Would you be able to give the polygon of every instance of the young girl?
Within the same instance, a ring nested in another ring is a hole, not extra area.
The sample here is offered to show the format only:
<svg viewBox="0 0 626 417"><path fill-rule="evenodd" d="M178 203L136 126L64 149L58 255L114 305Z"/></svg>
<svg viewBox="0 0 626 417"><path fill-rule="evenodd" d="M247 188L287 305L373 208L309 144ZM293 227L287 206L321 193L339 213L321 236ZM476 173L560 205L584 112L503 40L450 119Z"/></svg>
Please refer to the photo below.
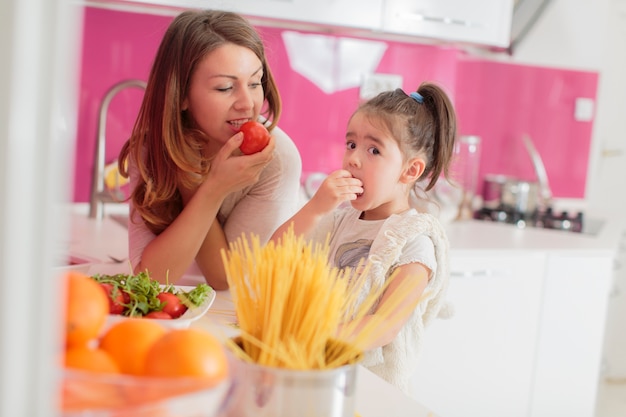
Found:
<svg viewBox="0 0 626 417"><path fill-rule="evenodd" d="M338 268L354 267L365 257L370 264L366 287L381 286L393 271L397 273L374 309L372 315L385 304L397 288L413 288L413 292L405 293L404 305L419 303L413 311L381 325L376 333L378 337L366 352L363 365L409 394L410 376L414 369L424 326L441 311L448 278L448 242L441 225L435 217L411 207L411 192L416 191L418 180L427 180L426 191L432 188L442 174L447 176L456 137L456 116L450 100L441 88L431 83L422 83L417 91L408 95L400 89L382 93L360 106L349 121L346 136L346 149L343 160L343 168L330 174L307 204L273 234L273 239L278 239L292 223L296 234L304 234L313 241L322 243L330 236L330 262ZM363 291L359 298L362 302L367 294ZM346 200L352 204L338 208Z"/></svg>
<svg viewBox="0 0 626 417"><path fill-rule="evenodd" d="M135 272L148 270L153 278L175 284L184 274L200 276L216 289L228 288L220 251L243 233L254 233L266 242L274 230L297 210L302 160L292 140L276 126L281 110L280 97L266 58L261 38L248 21L235 13L216 11L190 10L182 13L173 20L162 39L148 79L146 92L131 137L122 149L119 159L120 172L130 176L131 183L129 238L130 259ZM238 148L242 141L241 125L248 120L263 120L273 136L267 147L256 154L242 155Z"/></svg>

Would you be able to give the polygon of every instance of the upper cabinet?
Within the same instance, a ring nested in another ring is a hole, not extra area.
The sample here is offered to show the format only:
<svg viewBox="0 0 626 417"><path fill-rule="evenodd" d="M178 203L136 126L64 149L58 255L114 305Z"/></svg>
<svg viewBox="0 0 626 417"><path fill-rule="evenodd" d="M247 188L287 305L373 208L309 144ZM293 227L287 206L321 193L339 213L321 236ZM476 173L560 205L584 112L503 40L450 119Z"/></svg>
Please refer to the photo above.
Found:
<svg viewBox="0 0 626 417"><path fill-rule="evenodd" d="M177 9L194 8L210 8L234 11L249 17L261 19L275 25L294 28L294 24L307 24L306 29L343 28L356 31L363 36L378 37L388 35L404 37L408 40L418 38L458 43L465 43L505 48L510 45L514 0L160 0L96 1L84 0L87 5L100 6L105 3L114 3L152 5Z"/></svg>
<svg viewBox="0 0 626 417"><path fill-rule="evenodd" d="M174 9L179 10L190 8L215 9L233 11L248 17L258 18L275 22L272 24L280 26L291 23L310 24L316 26L332 26L368 30L380 30L382 18L383 0L223 0L84 0L84 4L100 7L106 4L121 4L125 6L141 6Z"/></svg>
<svg viewBox="0 0 626 417"><path fill-rule="evenodd" d="M331 26L370 30L378 30L381 25L381 16L383 12L383 0L256 0L206 0L210 7L226 9L238 12L244 15L274 19Z"/></svg>
<svg viewBox="0 0 626 417"><path fill-rule="evenodd" d="M418 36L455 42L478 44L504 48L509 47L511 36L511 28L513 12L513 0L385 0L382 28L384 32Z"/></svg>

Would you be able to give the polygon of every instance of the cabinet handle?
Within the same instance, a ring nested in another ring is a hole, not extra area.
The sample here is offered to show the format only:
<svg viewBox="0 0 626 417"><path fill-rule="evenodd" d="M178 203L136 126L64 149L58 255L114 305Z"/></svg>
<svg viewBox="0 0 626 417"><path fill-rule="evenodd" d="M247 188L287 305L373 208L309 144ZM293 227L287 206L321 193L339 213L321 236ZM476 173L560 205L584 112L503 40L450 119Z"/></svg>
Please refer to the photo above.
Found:
<svg viewBox="0 0 626 417"><path fill-rule="evenodd" d="M510 270L504 270L482 269L477 270L469 271L451 271L450 276L454 278L474 278L481 277L504 276L509 276L512 274Z"/></svg>
<svg viewBox="0 0 626 417"><path fill-rule="evenodd" d="M614 157L621 156L623 153L624 152L620 149L603 149L601 152L601 156L604 157Z"/></svg>
<svg viewBox="0 0 626 417"><path fill-rule="evenodd" d="M475 23L471 21L459 19L451 17L443 16L431 16L420 13L410 12L408 13L399 13L401 17L409 18L409 19L429 22L450 25L470 27L480 27L480 24Z"/></svg>

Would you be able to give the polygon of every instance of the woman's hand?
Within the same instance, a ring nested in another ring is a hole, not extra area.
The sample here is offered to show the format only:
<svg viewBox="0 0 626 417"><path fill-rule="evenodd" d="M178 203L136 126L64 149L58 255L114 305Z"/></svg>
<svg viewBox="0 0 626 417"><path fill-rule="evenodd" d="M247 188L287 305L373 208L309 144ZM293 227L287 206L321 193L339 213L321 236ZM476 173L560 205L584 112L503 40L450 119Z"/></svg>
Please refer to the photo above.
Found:
<svg viewBox="0 0 626 417"><path fill-rule="evenodd" d="M275 147L275 140L272 135L268 144L262 151L249 155L242 155L238 149L243 139L243 133L239 132L229 139L219 150L212 161L207 178L199 189L211 188L214 193L216 189L220 189L224 195L240 190L257 182L263 170L272 160Z"/></svg>
<svg viewBox="0 0 626 417"><path fill-rule="evenodd" d="M219 149L211 163L208 175L200 185L188 189L178 186L185 207L171 224L145 247L140 262L135 269L142 270L149 268L153 276L162 281L169 277L170 282L176 282L185 272L191 263L196 260L208 283L218 289L228 288L223 268L214 267L221 264L221 249L227 248L227 243L221 226L216 219L220 207L227 195L257 182L265 166L272 160L275 143L273 137L263 151L250 155L241 155L238 149L244 134L238 133L232 137Z"/></svg>

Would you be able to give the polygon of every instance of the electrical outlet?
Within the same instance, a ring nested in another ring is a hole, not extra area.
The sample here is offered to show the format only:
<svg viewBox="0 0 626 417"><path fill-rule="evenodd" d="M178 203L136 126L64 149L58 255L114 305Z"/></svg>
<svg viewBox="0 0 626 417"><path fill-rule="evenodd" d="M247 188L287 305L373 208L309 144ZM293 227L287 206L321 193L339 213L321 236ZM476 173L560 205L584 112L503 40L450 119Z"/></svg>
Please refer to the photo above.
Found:
<svg viewBox="0 0 626 417"><path fill-rule="evenodd" d="M594 99L580 97L575 99L575 112L574 117L576 121L588 122L593 120L594 110Z"/></svg>
<svg viewBox="0 0 626 417"><path fill-rule="evenodd" d="M397 88L402 88L402 83L403 79L402 75L394 74L389 74L375 73L366 75L364 78L360 88L360 99L367 100L382 92L393 90Z"/></svg>

